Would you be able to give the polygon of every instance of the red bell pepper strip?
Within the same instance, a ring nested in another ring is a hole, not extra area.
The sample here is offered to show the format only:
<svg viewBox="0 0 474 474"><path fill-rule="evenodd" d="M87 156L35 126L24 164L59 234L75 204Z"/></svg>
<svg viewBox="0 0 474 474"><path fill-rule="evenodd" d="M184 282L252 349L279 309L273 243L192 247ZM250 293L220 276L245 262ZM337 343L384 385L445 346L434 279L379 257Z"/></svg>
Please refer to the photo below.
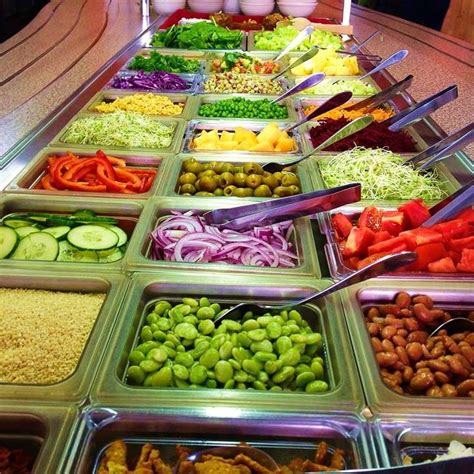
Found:
<svg viewBox="0 0 474 474"><path fill-rule="evenodd" d="M373 231L377 232L381 230L382 216L383 211L380 210L373 206L369 206L364 209L359 218L358 223L358 228L368 228Z"/></svg>
<svg viewBox="0 0 474 474"><path fill-rule="evenodd" d="M132 188L135 189L139 189L141 185L141 181L140 178L132 173L121 168L117 168L116 171L117 177L120 177L124 179L127 178L127 181L131 182Z"/></svg>
<svg viewBox="0 0 474 474"><path fill-rule="evenodd" d="M387 240L369 246L367 251L369 256L374 254L381 253L389 253L394 254L408 249L407 243L405 239L399 236L400 237L393 237Z"/></svg>
<svg viewBox="0 0 474 474"><path fill-rule="evenodd" d="M98 178L102 183L106 185L108 191L115 192L121 192L125 189L126 185L118 182L110 178L106 174L106 169L101 162L97 167L97 174Z"/></svg>
<svg viewBox="0 0 474 474"><path fill-rule="evenodd" d="M332 216L332 223L339 238L343 239L348 237L353 226L352 222L343 214L337 213Z"/></svg>
<svg viewBox="0 0 474 474"><path fill-rule="evenodd" d="M41 178L40 183L41 187L36 188L38 189L51 190L57 190L51 183L51 177L48 173Z"/></svg>
<svg viewBox="0 0 474 474"><path fill-rule="evenodd" d="M419 246L414 250L417 254L417 261L410 265L410 269L415 271L419 271L426 270L429 263L431 263L441 259L447 257L447 252L443 243L431 243L425 245Z"/></svg>
<svg viewBox="0 0 474 474"><path fill-rule="evenodd" d="M351 257L357 255L362 255L366 252L368 247L373 241L375 234L373 231L366 227L362 229L357 227L353 227L348 237L343 253L344 257Z"/></svg>
<svg viewBox="0 0 474 474"><path fill-rule="evenodd" d="M382 253L377 253L369 256L364 259L360 260L357 265L357 270L361 269L374 262L385 256L391 254L388 252L380 252Z"/></svg>
<svg viewBox="0 0 474 474"><path fill-rule="evenodd" d="M407 239L413 239L416 246L430 243L443 242L444 240L443 234L431 228L420 227L415 229L407 231L402 232L399 236Z"/></svg>
<svg viewBox="0 0 474 474"><path fill-rule="evenodd" d="M386 240L388 240L392 238L392 235L387 231L384 230L376 233L375 234L373 244L376 244Z"/></svg>

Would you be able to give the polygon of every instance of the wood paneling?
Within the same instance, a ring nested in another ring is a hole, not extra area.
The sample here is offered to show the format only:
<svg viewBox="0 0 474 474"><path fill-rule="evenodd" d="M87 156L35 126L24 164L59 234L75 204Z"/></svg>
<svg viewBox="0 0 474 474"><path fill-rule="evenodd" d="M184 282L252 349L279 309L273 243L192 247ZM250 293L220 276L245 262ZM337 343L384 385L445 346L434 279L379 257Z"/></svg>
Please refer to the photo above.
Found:
<svg viewBox="0 0 474 474"><path fill-rule="evenodd" d="M442 32L464 40L474 44L474 0L451 0L451 3L443 24Z"/></svg>

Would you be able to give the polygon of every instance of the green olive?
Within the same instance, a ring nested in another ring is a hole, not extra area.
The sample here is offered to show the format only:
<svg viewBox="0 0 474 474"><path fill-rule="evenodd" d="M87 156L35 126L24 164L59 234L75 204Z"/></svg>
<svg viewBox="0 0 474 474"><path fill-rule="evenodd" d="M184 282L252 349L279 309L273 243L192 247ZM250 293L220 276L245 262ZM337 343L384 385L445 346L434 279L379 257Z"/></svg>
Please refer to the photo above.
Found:
<svg viewBox="0 0 474 474"><path fill-rule="evenodd" d="M243 166L239 166L241 165L237 166L234 166L234 173L244 173Z"/></svg>
<svg viewBox="0 0 474 474"><path fill-rule="evenodd" d="M217 188L217 184L215 180L214 180L212 176L203 176L200 180L200 190L203 191L212 192Z"/></svg>
<svg viewBox="0 0 474 474"><path fill-rule="evenodd" d="M194 164L199 162L194 158L189 158L183 161L183 168L186 172L190 171L189 169L190 165L191 167L196 165Z"/></svg>
<svg viewBox="0 0 474 474"><path fill-rule="evenodd" d="M290 189L292 194L294 195L296 194L300 194L301 192L301 190L299 186L295 185L290 185L288 188Z"/></svg>
<svg viewBox="0 0 474 474"><path fill-rule="evenodd" d="M224 193L222 188L216 188L214 191L214 195L217 196L223 196Z"/></svg>
<svg viewBox="0 0 474 474"><path fill-rule="evenodd" d="M221 173L227 172L234 173L234 165L231 163L223 163L222 166Z"/></svg>
<svg viewBox="0 0 474 474"><path fill-rule="evenodd" d="M179 177L179 184L183 185L184 184L195 184L193 183L197 180L197 176L194 173L188 172L186 172Z"/></svg>
<svg viewBox="0 0 474 474"><path fill-rule="evenodd" d="M272 196L270 197L275 198L279 198L281 197L277 194L272 194Z"/></svg>
<svg viewBox="0 0 474 474"><path fill-rule="evenodd" d="M203 169L202 165L198 162L197 161L193 161L191 162L186 164L185 167L184 166L186 172L191 172L197 175L198 174L203 170Z"/></svg>
<svg viewBox="0 0 474 474"><path fill-rule="evenodd" d="M282 177L281 184L284 186L299 185L299 179L295 174L291 173L285 172Z"/></svg>
<svg viewBox="0 0 474 474"><path fill-rule="evenodd" d="M204 191L200 191L195 194L195 196L206 197L210 197L214 196L213 193L208 192Z"/></svg>
<svg viewBox="0 0 474 474"><path fill-rule="evenodd" d="M199 178L194 184L195 189L198 191L200 191L201 190L200 183L201 180Z"/></svg>
<svg viewBox="0 0 474 474"><path fill-rule="evenodd" d="M249 175L252 174L257 174L259 175L263 174L263 170L261 166L256 163L245 163L243 168L245 173Z"/></svg>
<svg viewBox="0 0 474 474"><path fill-rule="evenodd" d="M247 175L244 173L236 173L234 176L234 184L239 187L245 187L246 185L246 181Z"/></svg>
<svg viewBox="0 0 474 474"><path fill-rule="evenodd" d="M272 194L272 192L269 186L265 184L263 184L254 189L254 196L259 197L270 197Z"/></svg>
<svg viewBox="0 0 474 474"><path fill-rule="evenodd" d="M192 195L196 193L196 189L194 185L190 183L184 183L180 188L180 194L188 194Z"/></svg>
<svg viewBox="0 0 474 474"><path fill-rule="evenodd" d="M210 164L207 162L203 162L205 163L201 163L202 167L203 172L204 171L212 169L210 168Z"/></svg>
<svg viewBox="0 0 474 474"><path fill-rule="evenodd" d="M273 189L279 185L278 179L273 175L271 174L267 175L269 176L264 176L262 182L262 183Z"/></svg>
<svg viewBox="0 0 474 474"><path fill-rule="evenodd" d="M232 173L228 172L223 172L223 173L219 175L219 186L223 188L225 188L227 186L234 184L234 176Z"/></svg>
<svg viewBox="0 0 474 474"><path fill-rule="evenodd" d="M253 190L250 188L235 188L232 195L238 197L249 197L253 195Z"/></svg>
<svg viewBox="0 0 474 474"><path fill-rule="evenodd" d="M262 176L257 174L250 174L246 179L246 185L251 188L254 189L261 185L262 183Z"/></svg>
<svg viewBox="0 0 474 474"><path fill-rule="evenodd" d="M278 195L280 197L289 196L292 194L290 189L287 187L281 186L277 186L273 191L273 193Z"/></svg>
<svg viewBox="0 0 474 474"><path fill-rule="evenodd" d="M277 172L273 173L273 175L281 184L281 181L283 177L283 173L281 172Z"/></svg>
<svg viewBox="0 0 474 474"><path fill-rule="evenodd" d="M199 173L198 177L201 178L205 176L213 176L217 173L213 170L207 169L209 170L205 170Z"/></svg>
<svg viewBox="0 0 474 474"><path fill-rule="evenodd" d="M193 196L189 193L183 193L180 195L185 196Z"/></svg>
<svg viewBox="0 0 474 474"><path fill-rule="evenodd" d="M223 191L224 196L232 196L234 192L235 189L237 189L237 187L233 185L228 185L230 186L225 187Z"/></svg>
<svg viewBox="0 0 474 474"><path fill-rule="evenodd" d="M216 167L218 163L216 161L212 161L207 163L207 168L205 169L209 169L217 172L216 169Z"/></svg>

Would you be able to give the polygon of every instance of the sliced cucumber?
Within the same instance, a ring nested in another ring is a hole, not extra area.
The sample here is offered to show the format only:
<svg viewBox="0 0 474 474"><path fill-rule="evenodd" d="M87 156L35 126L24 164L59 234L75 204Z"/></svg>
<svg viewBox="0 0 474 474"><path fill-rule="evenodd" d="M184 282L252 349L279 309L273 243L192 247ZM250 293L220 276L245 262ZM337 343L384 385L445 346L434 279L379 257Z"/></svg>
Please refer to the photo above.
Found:
<svg viewBox="0 0 474 474"><path fill-rule="evenodd" d="M54 227L60 227L65 226L72 227L78 224L73 220L66 216L54 216L52 217L47 219L46 224L46 225Z"/></svg>
<svg viewBox="0 0 474 474"><path fill-rule="evenodd" d="M72 218L74 222L85 224L102 224L113 225L117 224L117 220L115 218L102 216L94 217L87 217L85 218L81 217L71 216L71 220Z"/></svg>
<svg viewBox="0 0 474 474"><path fill-rule="evenodd" d="M67 235L67 239L71 245L83 250L104 250L116 247L119 239L116 233L103 226L95 225L81 225L71 230Z"/></svg>
<svg viewBox="0 0 474 474"><path fill-rule="evenodd" d="M94 211L87 209L82 209L74 212L72 215L73 216L77 218L83 218L88 219L93 218L97 215L96 214Z"/></svg>
<svg viewBox="0 0 474 474"><path fill-rule="evenodd" d="M71 227L67 226L55 226L57 227L52 227L46 228L42 231L51 235L58 240L62 240L65 239L68 233L71 229Z"/></svg>
<svg viewBox="0 0 474 474"><path fill-rule="evenodd" d="M126 244L128 240L128 236L127 235L120 227L116 226L106 226L109 230L113 231L118 237L119 241L118 239L117 247L121 247Z"/></svg>
<svg viewBox="0 0 474 474"><path fill-rule="evenodd" d="M21 240L18 245L11 258L13 259L26 260L37 260L54 261L58 254L59 248L57 240L49 234L42 232L37 232L29 235Z"/></svg>
<svg viewBox="0 0 474 474"><path fill-rule="evenodd" d="M53 218L57 216L54 214L47 213L43 213L29 212L31 213L27 213L27 218L33 221L38 222L46 222L49 218Z"/></svg>
<svg viewBox="0 0 474 474"><path fill-rule="evenodd" d="M102 263L111 263L119 260L123 258L123 252L119 249L115 249L115 251L111 254L107 256L100 256L98 260Z"/></svg>
<svg viewBox="0 0 474 474"><path fill-rule="evenodd" d="M14 249L17 243L19 238L16 232L12 229L8 227L0 227L0 260L8 257Z"/></svg>
<svg viewBox="0 0 474 474"><path fill-rule="evenodd" d="M68 242L68 241L64 240L59 242L59 253L56 261L71 262L98 262L99 260L97 252L93 251L86 251L80 250L73 246Z"/></svg>
<svg viewBox="0 0 474 474"><path fill-rule="evenodd" d="M4 225L14 229L24 227L31 226L32 224L33 223L29 220L16 218L8 218L8 217L3 220Z"/></svg>
<svg viewBox="0 0 474 474"><path fill-rule="evenodd" d="M40 231L37 227L31 226L23 226L25 227L20 227L15 229L15 231L18 235L20 239L22 239L29 235Z"/></svg>

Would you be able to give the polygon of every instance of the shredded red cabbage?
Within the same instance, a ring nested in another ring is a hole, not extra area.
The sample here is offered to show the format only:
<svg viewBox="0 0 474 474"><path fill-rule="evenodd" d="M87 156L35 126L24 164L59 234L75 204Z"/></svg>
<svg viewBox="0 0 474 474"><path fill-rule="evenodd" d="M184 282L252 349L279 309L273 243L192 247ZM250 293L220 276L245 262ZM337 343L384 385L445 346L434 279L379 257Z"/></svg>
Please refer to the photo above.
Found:
<svg viewBox="0 0 474 474"><path fill-rule="evenodd" d="M142 71L137 72L139 73L122 76L118 75L114 77L110 84L111 88L124 89L157 90L170 90L181 91L189 89L190 87L186 80L177 75L163 71L158 71L149 73Z"/></svg>
<svg viewBox="0 0 474 474"><path fill-rule="evenodd" d="M174 211L171 216L166 216L160 220L157 226L150 234L152 242L151 258L155 260L161 260L182 262L235 264L251 266L274 267L294 267L299 258L292 250L293 245L289 240L294 230L294 226L291 221L264 227L256 227L251 230L242 232L226 229L222 231L205 223L204 219L192 211L181 213Z"/></svg>

